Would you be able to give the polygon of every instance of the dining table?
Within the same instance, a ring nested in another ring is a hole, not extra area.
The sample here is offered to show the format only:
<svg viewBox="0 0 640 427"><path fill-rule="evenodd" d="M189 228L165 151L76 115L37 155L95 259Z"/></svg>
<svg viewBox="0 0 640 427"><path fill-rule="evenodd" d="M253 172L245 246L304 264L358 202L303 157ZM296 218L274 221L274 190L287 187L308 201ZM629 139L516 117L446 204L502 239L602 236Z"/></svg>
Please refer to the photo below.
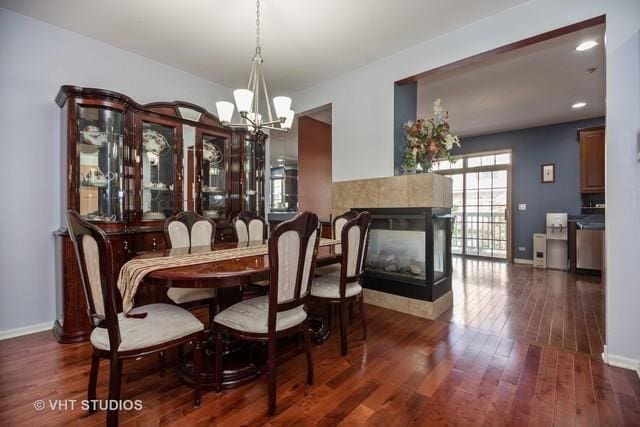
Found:
<svg viewBox="0 0 640 427"><path fill-rule="evenodd" d="M158 269L147 274L143 282L144 286L159 286L181 288L203 288L216 289L215 314L239 301L244 297L251 284L269 278L269 254L258 255L240 256L230 259L183 266ZM227 338L224 346L222 388L229 389L241 386L259 377L265 369L263 346ZM253 248L266 245L268 240L238 242L222 242L211 245L169 249L149 252L138 255L135 259L165 258L191 254L198 254L238 248ZM215 348L211 325L209 324L202 347L202 387L210 389L215 387ZM316 257L316 268L338 263L341 259L340 242L323 238ZM312 328L311 333L316 343L326 340L330 331L323 319L311 317ZM188 384L193 384L193 365L190 357L180 357L179 376L182 381ZM260 292L260 287L254 286L252 292ZM263 288L263 292L268 292L268 283Z"/></svg>

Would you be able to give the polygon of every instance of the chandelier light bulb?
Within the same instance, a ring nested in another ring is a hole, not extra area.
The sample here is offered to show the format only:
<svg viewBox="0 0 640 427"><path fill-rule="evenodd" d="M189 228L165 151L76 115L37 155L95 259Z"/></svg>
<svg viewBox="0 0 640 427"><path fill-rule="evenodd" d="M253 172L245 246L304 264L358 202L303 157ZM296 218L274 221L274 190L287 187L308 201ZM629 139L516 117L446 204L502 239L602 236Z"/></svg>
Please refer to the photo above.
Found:
<svg viewBox="0 0 640 427"><path fill-rule="evenodd" d="M236 89L233 93L235 102L239 113L247 113L251 111L251 107L253 100L254 95L252 91L248 89Z"/></svg>
<svg viewBox="0 0 640 427"><path fill-rule="evenodd" d="M235 107L233 103L224 101L216 102L216 108L218 113L218 117L222 123L226 125L226 124L230 123L232 118Z"/></svg>
<svg viewBox="0 0 640 427"><path fill-rule="evenodd" d="M281 124L281 128L286 130L291 129L295 114L296 113L292 110L288 110L285 117L286 117L285 121Z"/></svg>
<svg viewBox="0 0 640 427"><path fill-rule="evenodd" d="M277 119L286 119L287 112L291 109L291 105L292 101L291 98L284 96L277 96L273 98L273 103L275 108Z"/></svg>

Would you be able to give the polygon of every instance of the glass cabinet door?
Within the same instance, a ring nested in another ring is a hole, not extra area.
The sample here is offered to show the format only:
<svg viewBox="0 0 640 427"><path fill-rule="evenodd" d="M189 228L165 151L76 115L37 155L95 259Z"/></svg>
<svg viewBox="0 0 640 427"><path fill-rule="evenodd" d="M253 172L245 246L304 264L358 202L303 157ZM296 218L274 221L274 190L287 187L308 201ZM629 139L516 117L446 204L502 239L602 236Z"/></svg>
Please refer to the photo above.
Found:
<svg viewBox="0 0 640 427"><path fill-rule="evenodd" d="M124 217L124 166L123 158L124 112L100 107L78 106L79 139L79 211L84 218L91 221L122 221Z"/></svg>
<svg viewBox="0 0 640 427"><path fill-rule="evenodd" d="M225 216L227 197L227 168L228 139L218 136L203 134L202 139L202 207L204 216L210 218L220 218Z"/></svg>
<svg viewBox="0 0 640 427"><path fill-rule="evenodd" d="M256 214L257 206L257 180L255 142L249 139L244 139L244 160L243 158L244 182L244 201L245 209Z"/></svg>
<svg viewBox="0 0 640 427"><path fill-rule="evenodd" d="M141 199L142 221L163 220L174 214L175 208L176 177L181 178L176 172L176 157L178 150L178 143L177 128L173 126L142 120L142 141L140 154L142 195Z"/></svg>

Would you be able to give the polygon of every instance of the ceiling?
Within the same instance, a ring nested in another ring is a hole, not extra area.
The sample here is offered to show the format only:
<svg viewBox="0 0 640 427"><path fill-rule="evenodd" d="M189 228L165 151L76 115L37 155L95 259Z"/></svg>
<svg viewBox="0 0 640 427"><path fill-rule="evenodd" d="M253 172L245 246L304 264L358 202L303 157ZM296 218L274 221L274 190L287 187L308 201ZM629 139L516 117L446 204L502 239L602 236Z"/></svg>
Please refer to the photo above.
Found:
<svg viewBox="0 0 640 427"><path fill-rule="evenodd" d="M452 130L460 136L473 136L546 125L601 116L605 116L605 76L604 25L599 25L510 52L495 56L485 61L440 74L427 75L418 79L418 117L432 114L432 106L435 99L441 98L445 109L449 112L449 120ZM576 46L586 40L596 40L600 45L585 51L576 51ZM570 107L579 100L588 104L579 110Z"/></svg>
<svg viewBox="0 0 640 427"><path fill-rule="evenodd" d="M261 36L266 77L272 95L287 93L316 84L396 52L524 2L520 0L469 1L465 0L397 0L377 1L373 7L371 0L263 0L261 7ZM255 46L255 0L0 0L0 6L139 54L233 88L245 87Z"/></svg>

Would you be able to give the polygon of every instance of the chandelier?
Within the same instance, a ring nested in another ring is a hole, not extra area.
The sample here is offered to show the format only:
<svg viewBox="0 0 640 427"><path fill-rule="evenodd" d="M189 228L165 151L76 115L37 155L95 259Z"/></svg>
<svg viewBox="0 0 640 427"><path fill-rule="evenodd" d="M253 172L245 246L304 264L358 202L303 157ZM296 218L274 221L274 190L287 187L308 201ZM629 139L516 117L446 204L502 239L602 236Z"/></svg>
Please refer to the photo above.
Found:
<svg viewBox="0 0 640 427"><path fill-rule="evenodd" d="M260 4L259 0L256 3L256 48L253 60L247 89L236 89L233 93L235 103L220 101L216 103L218 116L223 125L239 128L246 128L253 134L263 128L287 132L291 127L295 113L291 109L291 98L283 96L277 96L272 99L276 115L276 120L273 116L263 70L263 59L261 55L260 38ZM265 119L260 112L260 100L261 94L266 100L267 115ZM242 119L241 123L235 124L230 123L234 112L234 107L236 107Z"/></svg>

